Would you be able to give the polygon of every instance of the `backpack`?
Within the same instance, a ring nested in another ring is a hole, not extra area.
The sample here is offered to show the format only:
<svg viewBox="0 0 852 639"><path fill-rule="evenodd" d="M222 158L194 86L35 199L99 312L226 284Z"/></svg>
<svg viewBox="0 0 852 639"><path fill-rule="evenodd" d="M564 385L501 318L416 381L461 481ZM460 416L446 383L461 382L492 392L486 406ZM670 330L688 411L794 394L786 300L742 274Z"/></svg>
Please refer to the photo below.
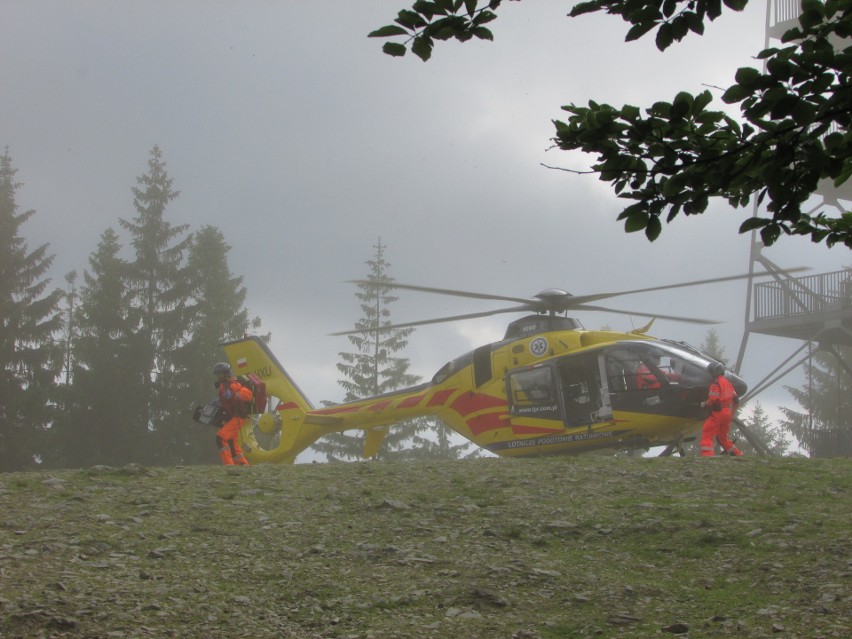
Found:
<svg viewBox="0 0 852 639"><path fill-rule="evenodd" d="M236 379L240 384L251 391L253 396L251 402L245 402L245 406L246 414L260 414L265 412L267 407L266 386L264 382L254 373L248 373L250 374L237 376Z"/></svg>
<svg viewBox="0 0 852 639"><path fill-rule="evenodd" d="M197 406L194 411L193 418L196 422L206 425L210 425L216 428L220 428L225 422L225 416L218 399L215 399L204 406Z"/></svg>

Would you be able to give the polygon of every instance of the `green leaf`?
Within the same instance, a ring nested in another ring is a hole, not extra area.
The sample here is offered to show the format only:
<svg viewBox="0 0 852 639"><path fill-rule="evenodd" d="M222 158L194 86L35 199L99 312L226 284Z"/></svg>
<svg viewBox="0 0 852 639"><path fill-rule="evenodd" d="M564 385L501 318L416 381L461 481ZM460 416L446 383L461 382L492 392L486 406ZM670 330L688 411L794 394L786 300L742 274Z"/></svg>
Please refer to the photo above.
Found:
<svg viewBox="0 0 852 639"><path fill-rule="evenodd" d="M405 45L399 43L391 42L386 42L383 46L383 52L388 55L395 57L400 57L405 55L407 51Z"/></svg>
<svg viewBox="0 0 852 639"><path fill-rule="evenodd" d="M645 230L645 234L648 240L652 242L656 240L661 233L662 229L662 225L660 219L656 216L652 216L648 221Z"/></svg>
<svg viewBox="0 0 852 639"><path fill-rule="evenodd" d="M799 16L799 23L805 30L816 26L823 22L823 17L820 12L812 10L805 10Z"/></svg>
<svg viewBox="0 0 852 639"><path fill-rule="evenodd" d="M746 87L753 87L759 80L761 76L760 71L751 67L740 67L735 74L735 79L737 83Z"/></svg>
<svg viewBox="0 0 852 639"><path fill-rule="evenodd" d="M780 237L781 229L779 225L774 223L770 223L761 230L761 238L765 246L771 246Z"/></svg>
<svg viewBox="0 0 852 639"><path fill-rule="evenodd" d="M625 231L629 233L641 231L647 227L650 217L647 212L637 212L629 215L625 222Z"/></svg>
<svg viewBox="0 0 852 639"><path fill-rule="evenodd" d="M722 4L721 0L708 0L707 5L707 14L708 18L712 21L721 15L721 4Z"/></svg>
<svg viewBox="0 0 852 639"><path fill-rule="evenodd" d="M475 27L471 32L478 38L493 41L493 34L488 28L484 27Z"/></svg>
<svg viewBox="0 0 852 639"><path fill-rule="evenodd" d="M663 51L671 45L673 41L673 29L671 24L667 23L664 23L660 25L655 41L658 50Z"/></svg>
<svg viewBox="0 0 852 639"><path fill-rule="evenodd" d="M476 10L478 4L477 0L465 0L464 4L467 12L470 17L474 17L473 16Z"/></svg>
<svg viewBox="0 0 852 639"><path fill-rule="evenodd" d="M660 101L653 104L651 108L647 111L652 115L656 117L668 118L671 111L672 105L664 101Z"/></svg>
<svg viewBox="0 0 852 639"><path fill-rule="evenodd" d="M621 112L621 117L626 120L631 122L637 120L640 116L640 111L638 107L630 105L623 105Z"/></svg>
<svg viewBox="0 0 852 639"><path fill-rule="evenodd" d="M652 23L641 23L633 26L628 32L624 40L628 42L637 40L653 29L655 25Z"/></svg>
<svg viewBox="0 0 852 639"><path fill-rule="evenodd" d="M690 30L699 35L703 35L704 31L704 22L702 17L696 13L691 11L688 11L682 14L687 23Z"/></svg>
<svg viewBox="0 0 852 639"><path fill-rule="evenodd" d="M825 5L823 0L802 0L801 5L802 11L815 11L821 15L825 15Z"/></svg>
<svg viewBox="0 0 852 639"><path fill-rule="evenodd" d="M748 3L748 0L723 0L724 4L730 8L735 11L741 11L745 8Z"/></svg>
<svg viewBox="0 0 852 639"><path fill-rule="evenodd" d="M669 223L676 218L676 217L680 212L681 208L681 204L677 203L671 206L670 211L666 219L667 223Z"/></svg>
<svg viewBox="0 0 852 639"><path fill-rule="evenodd" d="M695 100L694 96L690 93L686 91L680 91L676 96L674 100L673 105L681 104L685 105L687 109L691 109L693 104Z"/></svg>
<svg viewBox="0 0 852 639"><path fill-rule="evenodd" d="M368 37L386 37L402 35L408 35L408 31L400 26L394 25L387 25L368 34Z"/></svg>
<svg viewBox="0 0 852 639"><path fill-rule="evenodd" d="M723 101L728 104L739 102L743 100L751 95L751 91L741 85L737 84L730 87L726 90L722 97Z"/></svg>
<svg viewBox="0 0 852 639"><path fill-rule="evenodd" d="M701 93L695 96L692 108L692 113L694 117L703 112L706 107L712 100L712 94L707 89Z"/></svg>
<svg viewBox="0 0 852 639"><path fill-rule="evenodd" d="M739 233L746 233L752 230L762 228L768 224L768 220L762 218L752 217L743 222L739 228Z"/></svg>
<svg viewBox="0 0 852 639"><path fill-rule="evenodd" d="M428 24L418 13L408 10L400 10L395 21L399 24L411 30L424 27Z"/></svg>
<svg viewBox="0 0 852 639"><path fill-rule="evenodd" d="M838 177L834 179L834 185L837 189L844 184L852 175L852 163L848 163L848 164Z"/></svg>
<svg viewBox="0 0 852 639"><path fill-rule="evenodd" d="M799 97L787 95L776 101L771 110L771 116L773 120L780 120L794 113L795 108L799 101Z"/></svg>
<svg viewBox="0 0 852 639"><path fill-rule="evenodd" d="M827 151L831 152L840 148L843 142L844 136L838 132L827 134L823 139L823 143ZM852 172L852 164L850 164L848 171Z"/></svg>
<svg viewBox="0 0 852 639"><path fill-rule="evenodd" d="M441 7L437 3L426 0L417 0L412 7L413 10L429 19L430 19L435 15L444 13Z"/></svg>
<svg viewBox="0 0 852 639"><path fill-rule="evenodd" d="M603 2L596 0L591 0L593 1L579 3L573 6L569 14L570 17L575 17L583 14L595 12L605 8Z"/></svg>
<svg viewBox="0 0 852 639"><path fill-rule="evenodd" d="M672 33L674 40L679 41L689 32L689 26L687 20L682 16L677 16L672 21Z"/></svg>
<svg viewBox="0 0 852 639"><path fill-rule="evenodd" d="M425 62L429 60L431 56L433 45L432 39L424 36L417 36L412 43L412 52Z"/></svg>
<svg viewBox="0 0 852 639"><path fill-rule="evenodd" d="M496 19L497 15L490 11L483 11L476 16L475 16L471 22L475 25L482 25L492 21Z"/></svg>

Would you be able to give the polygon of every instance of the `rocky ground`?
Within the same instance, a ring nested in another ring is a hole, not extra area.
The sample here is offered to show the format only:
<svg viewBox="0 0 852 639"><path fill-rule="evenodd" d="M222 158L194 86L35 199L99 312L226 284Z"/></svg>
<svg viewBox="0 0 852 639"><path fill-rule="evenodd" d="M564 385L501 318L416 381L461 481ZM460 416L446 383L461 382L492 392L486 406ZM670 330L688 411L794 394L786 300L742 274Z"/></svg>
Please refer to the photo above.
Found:
<svg viewBox="0 0 852 639"><path fill-rule="evenodd" d="M248 467L113 468L0 475L0 637L365 638L416 637L527 638L688 636L693 637L852 637L851 460L644 458L583 457L528 460L491 459L405 463L363 463Z"/></svg>

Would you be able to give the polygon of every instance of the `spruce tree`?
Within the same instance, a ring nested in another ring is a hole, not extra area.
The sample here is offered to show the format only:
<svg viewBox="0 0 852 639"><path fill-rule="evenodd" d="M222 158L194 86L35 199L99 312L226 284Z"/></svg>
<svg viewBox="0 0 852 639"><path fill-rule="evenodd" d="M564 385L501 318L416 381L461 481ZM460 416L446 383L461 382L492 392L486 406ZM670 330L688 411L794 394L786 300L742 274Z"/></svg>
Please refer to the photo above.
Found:
<svg viewBox="0 0 852 639"><path fill-rule="evenodd" d="M174 429L184 428L181 415L186 409L177 390L179 373L175 365L174 351L186 339L186 309L189 292L189 279L184 258L192 236L187 235L188 224L172 225L166 218L166 208L180 193L173 188L173 180L168 176L160 148L155 145L148 162L148 172L137 178L139 187L133 188L134 206L138 215L132 220L120 220L121 225L131 234L135 257L130 270L129 284L134 307L138 312L137 338L133 361L137 364L137 383L141 384L146 398L144 425L151 434L156 433L160 440L174 440ZM163 463L163 447L152 438L149 445L140 448L140 461Z"/></svg>
<svg viewBox="0 0 852 639"><path fill-rule="evenodd" d="M768 415L763 408L759 401L756 401L754 407L748 416L744 415L741 409L740 417L751 433L759 437L770 455L777 456L783 456L788 450L790 443L786 437L783 428L772 424ZM746 438L741 438L735 444L745 455L760 454L749 442Z"/></svg>
<svg viewBox="0 0 852 639"><path fill-rule="evenodd" d="M55 395L55 380L61 368L62 354L52 338L62 325L58 308L62 295L62 290L47 291L50 280L44 277L54 258L47 253L48 245L43 245L31 251L20 233L21 227L35 212L31 210L19 212L15 194L20 184L14 181L16 173L9 152L6 148L0 159L0 366L2 370L0 384L0 471L20 470L35 467L44 452L45 432L51 425Z"/></svg>
<svg viewBox="0 0 852 639"><path fill-rule="evenodd" d="M398 298L392 294L390 285L394 280L389 274L390 263L383 257L386 247L379 238L374 246L375 256L366 262L370 270L364 283L359 285L355 296L360 300L363 316L355 324L355 329L361 332L348 336L356 351L339 353L342 361L336 365L343 376L338 382L345 391L344 401L348 402L411 386L419 381L418 377L407 373L409 363L407 359L393 356L407 345L407 337L413 332L413 328L380 330L382 326L390 326L391 306ZM317 442L312 449L326 456L329 461L360 458L363 448L364 434L360 431L355 434L341 433L330 434ZM403 424L394 425L390 430L376 458L384 459L405 457L405 445L428 426L421 420L411 420Z"/></svg>
<svg viewBox="0 0 852 639"><path fill-rule="evenodd" d="M716 359L726 366L728 364L724 348L721 344L718 333L715 329L711 328L708 331L704 341L700 344L699 348L702 352Z"/></svg>
<svg viewBox="0 0 852 639"><path fill-rule="evenodd" d="M144 385L134 359L140 349L137 341L138 311L132 307L132 297L128 282L131 272L131 265L119 255L122 247L115 231L109 227L102 235L95 251L89 258L89 268L84 273L77 316L77 334L73 351L73 383L68 392L68 405L57 433L61 446L55 463L61 466L122 465L139 460L139 450L149 445L150 435L145 423L147 400Z"/></svg>
<svg viewBox="0 0 852 639"><path fill-rule="evenodd" d="M852 379L847 371L838 361L834 354L818 350L805 368L808 380L804 386L799 388L785 386L802 410L785 407L781 409L785 417L781 425L791 433L811 456L819 457L850 454L852 436ZM837 351L846 362L850 361L852 348L845 346L836 346Z"/></svg>
<svg viewBox="0 0 852 639"><path fill-rule="evenodd" d="M229 267L227 257L230 248L220 230L211 226L204 226L194 234L189 248L188 271L190 294L186 310L188 339L176 352L177 369L181 372L177 378L177 387L186 407L183 416L186 426L180 430L171 430L170 455L181 463L215 463L219 460L214 443L214 430L186 419L192 406L205 403L214 397L215 392L211 370L214 363L223 360L222 342L243 337L249 330L260 326L259 318L250 319L248 311L244 306L247 294L242 277L234 276Z"/></svg>

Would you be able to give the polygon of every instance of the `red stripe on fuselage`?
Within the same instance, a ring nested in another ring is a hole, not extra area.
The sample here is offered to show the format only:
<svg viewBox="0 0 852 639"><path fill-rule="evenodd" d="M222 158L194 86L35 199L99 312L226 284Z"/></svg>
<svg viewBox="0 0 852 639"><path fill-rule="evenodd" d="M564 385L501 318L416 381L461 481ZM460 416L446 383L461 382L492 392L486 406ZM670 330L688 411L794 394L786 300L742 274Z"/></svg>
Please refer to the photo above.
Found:
<svg viewBox="0 0 852 639"><path fill-rule="evenodd" d="M416 396L410 397L405 399L399 403L398 408L408 408L413 407L417 405L422 401L426 394Z"/></svg>
<svg viewBox="0 0 852 639"><path fill-rule="evenodd" d="M449 398L456 390L455 388L451 389L448 389L437 392L431 397L427 404L429 406L444 405Z"/></svg>
<svg viewBox="0 0 852 639"><path fill-rule="evenodd" d="M467 420L468 426L474 436L481 434L488 431L504 427L507 424L503 418L504 413L489 413L491 414L479 415Z"/></svg>
<svg viewBox="0 0 852 639"><path fill-rule="evenodd" d="M507 405L507 401L487 395L470 392L461 395L451 404L451 408L457 412L460 416L465 416L471 413L487 409L503 407Z"/></svg>

